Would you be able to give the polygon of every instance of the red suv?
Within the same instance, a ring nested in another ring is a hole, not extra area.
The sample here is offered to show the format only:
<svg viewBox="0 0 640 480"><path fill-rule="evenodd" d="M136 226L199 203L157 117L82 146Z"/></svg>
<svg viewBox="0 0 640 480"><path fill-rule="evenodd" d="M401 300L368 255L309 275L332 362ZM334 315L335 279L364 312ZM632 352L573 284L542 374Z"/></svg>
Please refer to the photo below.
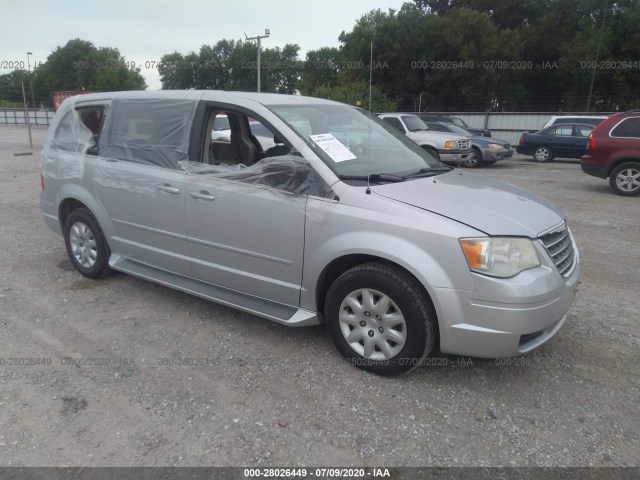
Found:
<svg viewBox="0 0 640 480"><path fill-rule="evenodd" d="M609 177L609 183L614 192L623 196L634 196L640 194L640 109L612 115L596 126L589 136L586 155L582 156L581 163L582 170L586 173L603 179Z"/></svg>

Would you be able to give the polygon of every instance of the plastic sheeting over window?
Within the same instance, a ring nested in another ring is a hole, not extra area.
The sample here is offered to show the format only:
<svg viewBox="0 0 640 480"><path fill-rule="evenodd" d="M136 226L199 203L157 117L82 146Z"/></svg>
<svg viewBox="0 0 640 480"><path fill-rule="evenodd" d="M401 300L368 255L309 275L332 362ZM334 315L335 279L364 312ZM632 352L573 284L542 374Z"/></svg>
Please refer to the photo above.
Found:
<svg viewBox="0 0 640 480"><path fill-rule="evenodd" d="M334 195L331 189L304 158L296 155L286 155L275 157L269 157L261 160L250 166L234 164L230 165L225 164L213 165L190 161L180 162L180 167L186 172L196 175L210 176L214 178L235 181L250 185L264 185L298 195L311 195L323 198L332 198Z"/></svg>
<svg viewBox="0 0 640 480"><path fill-rule="evenodd" d="M190 132L197 104L197 100L171 99L138 99L124 98L120 99L116 97L112 100L111 110L100 138L100 156L133 162L159 166L164 168L179 169L179 162L188 160Z"/></svg>
<svg viewBox="0 0 640 480"><path fill-rule="evenodd" d="M77 112L73 109L67 111L56 128L55 134L49 137L50 141L50 147L59 150L78 153L84 153L92 138L92 132L83 122Z"/></svg>

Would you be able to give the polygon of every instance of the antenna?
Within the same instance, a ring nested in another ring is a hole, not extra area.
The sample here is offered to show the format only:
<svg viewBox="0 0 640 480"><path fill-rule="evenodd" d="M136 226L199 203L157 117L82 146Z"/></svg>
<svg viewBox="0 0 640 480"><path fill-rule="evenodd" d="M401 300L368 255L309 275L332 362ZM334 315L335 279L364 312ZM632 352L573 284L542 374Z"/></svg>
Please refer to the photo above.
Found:
<svg viewBox="0 0 640 480"><path fill-rule="evenodd" d="M368 151L371 152L371 126L372 104L372 74L373 66L372 68L373 60L373 42L371 39L370 46L370 52L369 91L369 117L368 128ZM367 177L367 188L365 192L367 194L371 194L370 183L370 173Z"/></svg>
<svg viewBox="0 0 640 480"><path fill-rule="evenodd" d="M371 41L370 44L370 60L369 91L369 112L371 116L372 100L372 81L373 59L373 41Z"/></svg>

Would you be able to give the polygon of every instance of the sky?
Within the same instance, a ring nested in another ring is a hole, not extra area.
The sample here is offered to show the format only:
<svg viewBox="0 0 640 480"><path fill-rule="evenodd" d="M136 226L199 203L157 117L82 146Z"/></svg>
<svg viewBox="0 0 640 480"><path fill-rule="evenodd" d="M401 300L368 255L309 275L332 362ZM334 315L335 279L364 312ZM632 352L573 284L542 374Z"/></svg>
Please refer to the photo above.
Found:
<svg viewBox="0 0 640 480"><path fill-rule="evenodd" d="M265 28L270 29L270 37L262 41L263 48L283 47L287 42L301 46L300 57L304 58L307 51L326 46L339 46L338 37L342 31L350 31L361 16L373 9L399 9L406 0L163 0L0 0L0 75L8 73L13 69L10 62L24 62L27 69L27 52L33 53L29 58L30 64L44 62L51 52L74 38L90 41L97 47L116 47L126 59L140 65L157 63L162 55L176 51L185 54L199 50L203 44L213 45L220 39L244 39L244 32L250 37L264 34ZM158 89L162 86L156 69L143 67L141 71L149 89Z"/></svg>

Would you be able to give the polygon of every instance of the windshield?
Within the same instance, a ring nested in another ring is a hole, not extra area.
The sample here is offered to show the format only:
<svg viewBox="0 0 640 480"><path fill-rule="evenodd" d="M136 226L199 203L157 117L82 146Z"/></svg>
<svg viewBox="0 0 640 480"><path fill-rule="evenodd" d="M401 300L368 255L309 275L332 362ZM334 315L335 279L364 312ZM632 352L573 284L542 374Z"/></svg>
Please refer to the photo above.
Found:
<svg viewBox="0 0 640 480"><path fill-rule="evenodd" d="M287 105L270 107L273 112L285 121L338 176L365 176L385 173L402 175L411 173L421 169L442 167L439 161L391 125L382 122L377 116L360 109L345 105Z"/></svg>
<svg viewBox="0 0 640 480"><path fill-rule="evenodd" d="M415 116L402 116L402 120L406 126L407 129L412 132L417 131L424 130L428 130L428 126L419 117Z"/></svg>
<svg viewBox="0 0 640 480"><path fill-rule="evenodd" d="M455 124L449 124L448 127L448 131L451 133L459 134L460 135L470 137L468 136L473 136L473 134L461 127Z"/></svg>
<svg viewBox="0 0 640 480"><path fill-rule="evenodd" d="M468 128L468 126L465 121L458 117L450 117L455 125L456 125L463 128Z"/></svg>

